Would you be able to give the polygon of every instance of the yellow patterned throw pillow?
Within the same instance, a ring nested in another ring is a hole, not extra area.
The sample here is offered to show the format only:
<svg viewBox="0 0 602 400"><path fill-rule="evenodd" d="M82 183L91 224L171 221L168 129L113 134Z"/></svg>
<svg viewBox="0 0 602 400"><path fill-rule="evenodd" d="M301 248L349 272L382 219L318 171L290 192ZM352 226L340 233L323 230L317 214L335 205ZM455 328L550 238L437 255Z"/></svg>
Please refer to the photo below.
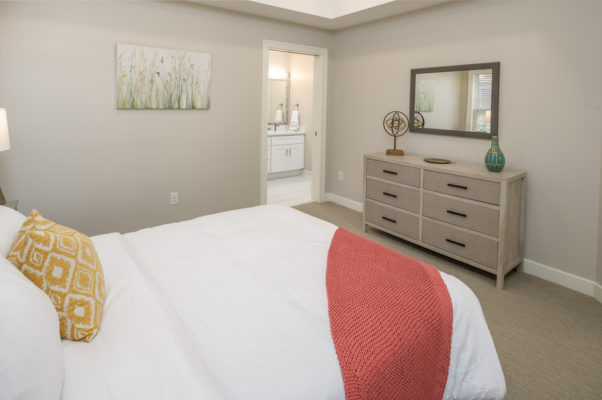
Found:
<svg viewBox="0 0 602 400"><path fill-rule="evenodd" d="M54 223L44 218L37 210L33 210L22 226L7 258L26 276L50 297L59 315L61 338L91 342L99 330L105 297L104 278L102 267L91 239L85 235L66 227Z"/></svg>

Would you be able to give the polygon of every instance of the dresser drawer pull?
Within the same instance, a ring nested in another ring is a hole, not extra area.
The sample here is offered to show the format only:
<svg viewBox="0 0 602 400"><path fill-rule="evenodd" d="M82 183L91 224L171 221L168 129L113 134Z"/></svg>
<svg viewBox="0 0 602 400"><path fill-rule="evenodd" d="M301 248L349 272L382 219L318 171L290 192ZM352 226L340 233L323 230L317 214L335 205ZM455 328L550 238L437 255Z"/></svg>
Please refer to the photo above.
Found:
<svg viewBox="0 0 602 400"><path fill-rule="evenodd" d="M466 218L467 216L466 214L450 210L447 210L447 213L454 215L460 216Z"/></svg>
<svg viewBox="0 0 602 400"><path fill-rule="evenodd" d="M462 243L449 239L446 238L445 240L450 243L463 247L467 246L463 243Z"/></svg>
<svg viewBox="0 0 602 400"><path fill-rule="evenodd" d="M383 216L382 215L382 219L393 223L396 223L397 221L393 219Z"/></svg>
<svg viewBox="0 0 602 400"><path fill-rule="evenodd" d="M398 173L397 172L383 169L383 171L382 169L383 173L391 174L394 175L398 175Z"/></svg>
<svg viewBox="0 0 602 400"><path fill-rule="evenodd" d="M468 188L469 187L455 184L448 183L447 186L460 189L467 190Z"/></svg>
<svg viewBox="0 0 602 400"><path fill-rule="evenodd" d="M383 192L383 195L388 196L393 198L397 198L398 197L397 195L386 192Z"/></svg>

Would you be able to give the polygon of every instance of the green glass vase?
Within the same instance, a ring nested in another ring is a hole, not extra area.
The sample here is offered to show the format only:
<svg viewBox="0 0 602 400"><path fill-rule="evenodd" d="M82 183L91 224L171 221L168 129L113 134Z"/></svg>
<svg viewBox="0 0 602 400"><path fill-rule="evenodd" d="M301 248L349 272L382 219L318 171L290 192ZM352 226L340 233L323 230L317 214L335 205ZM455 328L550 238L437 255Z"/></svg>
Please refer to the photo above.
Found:
<svg viewBox="0 0 602 400"><path fill-rule="evenodd" d="M505 162L505 157L503 153L499 147L499 140L498 136L493 136L491 146L485 156L485 164L488 170L492 172L500 172L504 168Z"/></svg>

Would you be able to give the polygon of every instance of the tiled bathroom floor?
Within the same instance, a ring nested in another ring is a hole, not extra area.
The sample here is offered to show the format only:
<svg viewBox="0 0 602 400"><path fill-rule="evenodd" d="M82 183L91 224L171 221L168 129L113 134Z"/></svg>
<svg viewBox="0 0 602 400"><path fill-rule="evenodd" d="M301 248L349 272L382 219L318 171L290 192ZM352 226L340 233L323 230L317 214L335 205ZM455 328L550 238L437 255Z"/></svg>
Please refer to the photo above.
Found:
<svg viewBox="0 0 602 400"><path fill-rule="evenodd" d="M267 204L281 204L291 206L307 203L311 201L311 174L301 173L303 174L297 176L273 179L268 179L268 195Z"/></svg>

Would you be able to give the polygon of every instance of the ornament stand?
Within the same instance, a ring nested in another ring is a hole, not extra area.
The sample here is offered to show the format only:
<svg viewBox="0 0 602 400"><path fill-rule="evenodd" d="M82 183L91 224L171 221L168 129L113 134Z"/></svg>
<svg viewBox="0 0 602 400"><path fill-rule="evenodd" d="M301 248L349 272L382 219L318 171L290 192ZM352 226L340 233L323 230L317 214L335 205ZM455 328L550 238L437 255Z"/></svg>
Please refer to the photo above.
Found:
<svg viewBox="0 0 602 400"><path fill-rule="evenodd" d="M397 149L397 138L405 134L408 130L408 119L406 115L402 112L398 111L393 111L387 114L386 114L383 120L383 127L386 133L394 138L394 149L386 149L386 155L397 156L404 156L405 152L401 149Z"/></svg>
<svg viewBox="0 0 602 400"><path fill-rule="evenodd" d="M394 148L392 149L387 149L386 151L386 155L401 156L402 156L405 154L403 149L397 149L396 146L397 136L394 136Z"/></svg>

